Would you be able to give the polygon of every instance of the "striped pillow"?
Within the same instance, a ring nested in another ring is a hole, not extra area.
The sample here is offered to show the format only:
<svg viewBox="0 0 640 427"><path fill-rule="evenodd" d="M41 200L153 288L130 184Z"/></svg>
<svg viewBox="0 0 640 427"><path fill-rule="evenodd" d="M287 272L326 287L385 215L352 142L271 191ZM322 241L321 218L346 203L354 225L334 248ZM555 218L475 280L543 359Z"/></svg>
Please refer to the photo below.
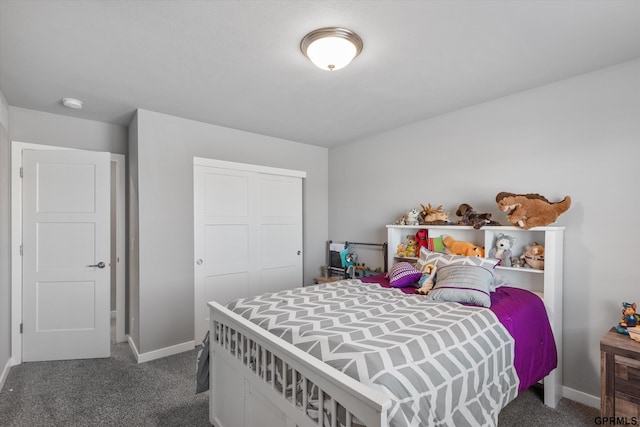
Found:
<svg viewBox="0 0 640 427"><path fill-rule="evenodd" d="M414 267L409 262L399 262L391 267L387 275L390 282L390 286L395 287L407 287L415 284L421 277L422 273Z"/></svg>
<svg viewBox="0 0 640 427"><path fill-rule="evenodd" d="M493 271L482 266L472 265L446 265L448 266L439 267L436 274L436 280L434 288L430 291L427 298L428 300L444 302L456 302L469 304L486 307L491 307L490 288L493 281Z"/></svg>

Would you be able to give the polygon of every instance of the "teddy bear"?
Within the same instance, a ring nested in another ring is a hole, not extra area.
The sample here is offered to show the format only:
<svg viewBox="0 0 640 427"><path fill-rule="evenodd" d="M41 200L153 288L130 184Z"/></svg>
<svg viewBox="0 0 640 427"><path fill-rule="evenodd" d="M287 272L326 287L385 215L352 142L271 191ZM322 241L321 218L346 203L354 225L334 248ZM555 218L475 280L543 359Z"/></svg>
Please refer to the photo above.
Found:
<svg viewBox="0 0 640 427"><path fill-rule="evenodd" d="M491 249L489 253L489 257L501 260L500 265L506 267L512 267L511 262L512 254L511 249L517 240L516 238L502 233L499 233L496 238L495 246Z"/></svg>
<svg viewBox="0 0 640 427"><path fill-rule="evenodd" d="M457 208L456 215L462 218L456 223L459 225L471 225L475 229L479 229L485 225L501 225L495 221L490 220L492 213L477 213L469 204L463 203Z"/></svg>
<svg viewBox="0 0 640 427"><path fill-rule="evenodd" d="M536 242L534 242L526 246L525 253L521 257L525 263L525 267L533 268L541 270L545 269L544 268L544 247Z"/></svg>
<svg viewBox="0 0 640 427"><path fill-rule="evenodd" d="M568 195L560 202L551 202L539 194L516 194L505 192L501 192L496 195L496 201L500 210L507 213L507 220L512 224L527 229L538 226L545 226L556 221L559 215L568 210L571 204L571 199Z"/></svg>
<svg viewBox="0 0 640 427"><path fill-rule="evenodd" d="M406 237L405 252L405 256L408 257L416 257L418 253L417 250L418 249L417 242L415 238L415 236L409 235Z"/></svg>
<svg viewBox="0 0 640 427"><path fill-rule="evenodd" d="M462 241L456 241L452 236L445 235L443 238L443 244L447 253L455 255L468 256L472 256L484 258L485 254L484 248L473 244L473 243Z"/></svg>

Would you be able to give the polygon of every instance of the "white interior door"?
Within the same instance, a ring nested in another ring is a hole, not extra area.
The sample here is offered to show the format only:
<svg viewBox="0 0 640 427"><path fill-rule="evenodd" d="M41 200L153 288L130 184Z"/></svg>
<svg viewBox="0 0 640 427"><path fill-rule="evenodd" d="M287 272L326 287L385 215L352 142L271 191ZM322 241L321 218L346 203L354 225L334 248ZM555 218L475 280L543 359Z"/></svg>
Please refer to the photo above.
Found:
<svg viewBox="0 0 640 427"><path fill-rule="evenodd" d="M208 328L209 312L206 308L206 302L213 300L224 304L238 298L302 286L302 177L257 172L248 168L236 169L194 165L194 248L195 256L194 279L194 293L195 337L196 343L203 338Z"/></svg>
<svg viewBox="0 0 640 427"><path fill-rule="evenodd" d="M110 353L110 181L110 153L79 151L58 151L24 150L23 157L23 361L57 360L108 357Z"/></svg>

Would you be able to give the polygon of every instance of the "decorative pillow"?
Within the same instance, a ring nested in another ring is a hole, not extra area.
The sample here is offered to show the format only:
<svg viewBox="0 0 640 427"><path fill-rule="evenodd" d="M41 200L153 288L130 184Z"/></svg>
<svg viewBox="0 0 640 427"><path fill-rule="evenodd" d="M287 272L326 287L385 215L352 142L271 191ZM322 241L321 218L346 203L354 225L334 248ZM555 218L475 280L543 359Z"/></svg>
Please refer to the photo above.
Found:
<svg viewBox="0 0 640 427"><path fill-rule="evenodd" d="M422 273L414 267L408 262L399 262L390 268L387 276L390 281L390 286L395 287L406 287L410 286L414 284L419 280L422 275Z"/></svg>
<svg viewBox="0 0 640 427"><path fill-rule="evenodd" d="M416 264L416 269L421 270L423 266L431 263L435 265L439 268L449 265L463 265L480 266L492 270L501 260L467 256L461 256L429 251L425 248L421 248L419 258Z"/></svg>
<svg viewBox="0 0 640 427"><path fill-rule="evenodd" d="M490 288L493 282L493 271L484 267L475 265L457 265L449 265L437 268L436 283L433 289L428 293L427 300L446 302L456 302L469 304L486 307L491 307L490 292Z"/></svg>

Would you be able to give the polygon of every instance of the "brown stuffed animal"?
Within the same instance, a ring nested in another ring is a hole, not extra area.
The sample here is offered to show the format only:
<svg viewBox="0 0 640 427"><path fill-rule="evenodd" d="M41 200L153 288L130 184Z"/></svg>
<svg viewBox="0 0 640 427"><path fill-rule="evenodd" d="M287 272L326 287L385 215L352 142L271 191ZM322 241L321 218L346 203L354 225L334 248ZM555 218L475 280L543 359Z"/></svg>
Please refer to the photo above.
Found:
<svg viewBox="0 0 640 427"><path fill-rule="evenodd" d="M501 225L494 221L490 220L492 213L477 213L469 204L463 203L457 208L456 215L462 218L456 223L459 225L471 225L475 229L479 229L485 225Z"/></svg>
<svg viewBox="0 0 640 427"><path fill-rule="evenodd" d="M538 194L516 194L505 192L497 193L496 201L500 210L507 213L507 219L511 224L527 229L538 226L545 226L556 221L559 215L568 210L571 204L571 198L567 195L562 201L552 203L544 197Z"/></svg>
<svg viewBox="0 0 640 427"><path fill-rule="evenodd" d="M448 223L448 217L449 213L444 213L442 204L435 208L432 207L430 203L426 206L421 204L422 208L422 212L420 214L422 224L444 224Z"/></svg>
<svg viewBox="0 0 640 427"><path fill-rule="evenodd" d="M484 258L485 254L485 249L472 243L463 241L457 241L450 236L446 235L447 236L443 236L443 244L445 247L447 252L454 255L469 256L474 256Z"/></svg>
<svg viewBox="0 0 640 427"><path fill-rule="evenodd" d="M534 242L526 246L526 252L520 257L525 261L525 265L535 269L544 270L544 247L537 242Z"/></svg>

